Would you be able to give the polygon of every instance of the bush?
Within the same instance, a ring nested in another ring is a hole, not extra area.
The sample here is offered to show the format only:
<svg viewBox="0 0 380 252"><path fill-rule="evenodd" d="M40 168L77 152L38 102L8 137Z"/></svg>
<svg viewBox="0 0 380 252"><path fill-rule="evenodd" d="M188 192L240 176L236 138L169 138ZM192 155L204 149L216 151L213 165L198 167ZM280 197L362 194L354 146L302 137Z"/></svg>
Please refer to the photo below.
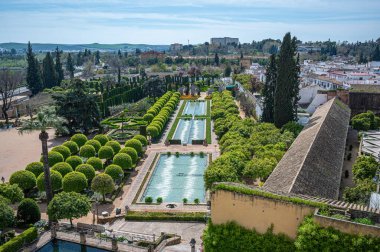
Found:
<svg viewBox="0 0 380 252"><path fill-rule="evenodd" d="M147 197L145 197L145 202L146 204L150 204L153 203L153 198L149 196Z"/></svg>
<svg viewBox="0 0 380 252"><path fill-rule="evenodd" d="M74 142L79 146L77 147L82 147L88 140L86 136L83 134L76 134L72 136L70 140Z"/></svg>
<svg viewBox="0 0 380 252"><path fill-rule="evenodd" d="M132 160L130 156L128 154L124 153L119 153L115 155L113 159L113 164L120 166L121 168L125 170L126 169L131 169L132 167Z"/></svg>
<svg viewBox="0 0 380 252"><path fill-rule="evenodd" d="M114 154L113 148L112 148L109 146L102 146L99 150L98 157L101 159L113 159L111 158L115 155Z"/></svg>
<svg viewBox="0 0 380 252"><path fill-rule="evenodd" d="M143 116L143 120L148 122L149 124L153 119L154 117L155 116L149 113L147 113Z"/></svg>
<svg viewBox="0 0 380 252"><path fill-rule="evenodd" d="M101 145L102 146L104 146L109 140L107 136L102 134L97 134L99 135L96 135L93 139L98 141Z"/></svg>
<svg viewBox="0 0 380 252"><path fill-rule="evenodd" d="M375 158L371 156L361 156L356 159L352 169L355 181L368 179L372 179L376 174L377 168L378 170L379 165Z"/></svg>
<svg viewBox="0 0 380 252"><path fill-rule="evenodd" d="M147 138L145 136L141 135L136 135L132 138L135 139L136 139L140 141L143 146L147 146L148 144Z"/></svg>
<svg viewBox="0 0 380 252"><path fill-rule="evenodd" d="M197 197L195 200L194 198L194 203L197 204L201 203L200 202L200 201Z"/></svg>
<svg viewBox="0 0 380 252"><path fill-rule="evenodd" d="M175 155L177 157L181 156L180 155L179 152L176 152Z"/></svg>
<svg viewBox="0 0 380 252"><path fill-rule="evenodd" d="M205 222L206 218L205 213L199 212L188 212L190 213L182 212L156 212L128 211L127 215L125 216L125 220L147 221L190 221Z"/></svg>
<svg viewBox="0 0 380 252"><path fill-rule="evenodd" d="M63 191L66 192L75 192L79 193L83 191L87 186L87 179L85 175L83 173L77 172L74 171L67 174L63 179Z"/></svg>
<svg viewBox="0 0 380 252"><path fill-rule="evenodd" d="M94 147L96 152L98 152L101 146L102 146L100 142L96 140L92 139L93 140L88 140L85 145L90 145Z"/></svg>
<svg viewBox="0 0 380 252"><path fill-rule="evenodd" d="M112 164L108 166L107 166L105 170L105 174L107 174L112 177L114 181L121 179L125 176L124 175L123 169L118 165ZM123 176L120 176L121 175Z"/></svg>
<svg viewBox="0 0 380 252"><path fill-rule="evenodd" d="M27 199L23 199L18 207L17 212L17 219L22 221L25 224L33 224L41 219L41 215L39 207L36 202L32 199L26 198Z"/></svg>
<svg viewBox="0 0 380 252"><path fill-rule="evenodd" d="M146 130L147 130L148 134L153 138L157 137L157 135L158 137L160 133L160 129L155 125L149 125Z"/></svg>
<svg viewBox="0 0 380 252"><path fill-rule="evenodd" d="M92 190L101 194L102 194L103 198L103 201L105 201L105 194L110 193L114 190L115 185L113 179L110 175L103 173L96 175L92 181L91 186Z"/></svg>
<svg viewBox="0 0 380 252"><path fill-rule="evenodd" d="M37 239L38 235L37 228L33 227L31 227L19 235L13 238L1 246L0 247L0 252L20 251L25 244L28 244L32 242Z"/></svg>
<svg viewBox="0 0 380 252"><path fill-rule="evenodd" d="M96 154L96 149L91 145L83 145L80 149L79 155L86 158L94 157Z"/></svg>
<svg viewBox="0 0 380 252"><path fill-rule="evenodd" d="M58 152L59 153L63 156L64 160L68 158L70 155L71 157L71 151L67 146L61 145L62 146L57 146L53 148L52 147L52 151Z"/></svg>
<svg viewBox="0 0 380 252"><path fill-rule="evenodd" d="M57 163L65 161L64 160L63 155L58 152L53 151L49 151L48 154L48 163L49 167L51 167L53 166ZM43 162L43 156L41 156L40 161Z"/></svg>
<svg viewBox="0 0 380 252"><path fill-rule="evenodd" d="M24 170L20 170L13 173L10 178L9 182L11 185L16 184L23 190L27 190L31 189L36 186L36 178L34 174L32 172Z"/></svg>
<svg viewBox="0 0 380 252"><path fill-rule="evenodd" d="M130 147L125 147L121 149L119 153L125 153L129 155L131 157L133 165L134 163L135 165L138 159L138 154L136 150L134 148Z"/></svg>
<svg viewBox="0 0 380 252"><path fill-rule="evenodd" d="M62 144L62 145L69 148L71 153L71 155L77 154L79 150L79 147L75 142L71 141L67 141Z"/></svg>
<svg viewBox="0 0 380 252"><path fill-rule="evenodd" d="M183 200L182 200L184 204L187 204L188 203L188 199L187 198L183 198Z"/></svg>
<svg viewBox="0 0 380 252"><path fill-rule="evenodd" d="M125 147L131 147L135 149L140 156L143 152L143 147L140 141L136 139L130 139L125 142Z"/></svg>
<svg viewBox="0 0 380 252"><path fill-rule="evenodd" d="M113 150L114 154L116 154L120 151L121 147L119 143L117 141L111 140L113 141L109 141L104 145L106 146L110 146Z"/></svg>
<svg viewBox="0 0 380 252"><path fill-rule="evenodd" d="M59 172L62 176L63 177L68 173L72 172L73 170L72 166L69 163L65 162L61 162L56 164L51 168L51 170Z"/></svg>
<svg viewBox="0 0 380 252"><path fill-rule="evenodd" d="M2 200L1 196L0 199L0 229L3 230L5 228L13 226L14 222L14 214L13 209L8 205L9 201L5 200ZM2 245L0 248L0 252L2 247Z"/></svg>
<svg viewBox="0 0 380 252"><path fill-rule="evenodd" d="M89 182L90 181L95 177L95 169L89 164L82 164L78 166L77 167L75 170L76 172L80 172L84 174Z"/></svg>
<svg viewBox="0 0 380 252"><path fill-rule="evenodd" d="M158 197L156 200L157 203L160 204L163 202L163 201L162 197Z"/></svg>
<svg viewBox="0 0 380 252"><path fill-rule="evenodd" d="M57 171L51 170L50 172L50 176L52 189L53 191L57 191L61 189L62 187L62 175ZM44 173L43 173L39 175L37 179L37 187L41 193L42 192L45 191L45 180Z"/></svg>
<svg viewBox="0 0 380 252"><path fill-rule="evenodd" d="M374 225L374 223L371 219L367 218L357 218L353 220L354 222L367 225Z"/></svg>
<svg viewBox="0 0 380 252"><path fill-rule="evenodd" d="M98 171L103 169L103 164L101 160L101 159L94 157L92 157L88 159L86 163L92 166L93 166L94 169Z"/></svg>
<svg viewBox="0 0 380 252"><path fill-rule="evenodd" d="M374 115L375 114L371 111L367 111L367 112L356 115L351 119L351 123L353 128L357 130L367 131L370 130L375 130L379 128L380 126L380 118Z"/></svg>
<svg viewBox="0 0 380 252"><path fill-rule="evenodd" d="M32 172L37 178L44 170L44 166L42 162L33 162L29 164L28 164L25 169L26 170Z"/></svg>
<svg viewBox="0 0 380 252"><path fill-rule="evenodd" d="M76 169L77 166L81 164L83 164L83 160L78 156L70 156L70 157L66 159L66 163L70 164L73 169Z"/></svg>
<svg viewBox="0 0 380 252"><path fill-rule="evenodd" d="M20 202L23 199L24 195L22 190L17 184L13 184L13 185L6 183L2 183L4 184L0 184L0 196L4 197L9 200L12 203Z"/></svg>

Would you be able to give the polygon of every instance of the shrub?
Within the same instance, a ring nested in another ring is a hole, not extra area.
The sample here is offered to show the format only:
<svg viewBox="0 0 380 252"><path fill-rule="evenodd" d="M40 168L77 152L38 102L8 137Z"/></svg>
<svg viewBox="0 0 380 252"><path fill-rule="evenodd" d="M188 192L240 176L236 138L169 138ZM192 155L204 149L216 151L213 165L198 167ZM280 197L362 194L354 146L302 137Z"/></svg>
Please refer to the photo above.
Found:
<svg viewBox="0 0 380 252"><path fill-rule="evenodd" d="M367 111L367 112L356 115L351 119L351 123L354 129L359 130L367 131L370 130L375 130L379 128L380 126L380 118L374 115L375 114L371 111Z"/></svg>
<svg viewBox="0 0 380 252"><path fill-rule="evenodd" d="M12 203L20 202L23 199L24 195L22 190L17 184L13 184L13 185L6 183L2 183L4 184L0 184L0 196L4 197L9 200Z"/></svg>
<svg viewBox="0 0 380 252"><path fill-rule="evenodd" d="M9 201L5 200L3 200L0 196L0 229L3 230L5 229L3 228L11 227L14 223L14 214L13 209L8 205ZM2 247L3 246L0 246L0 252Z"/></svg>
<svg viewBox="0 0 380 252"><path fill-rule="evenodd" d="M97 135L92 139L97 141L102 145L100 146L104 146L109 140L107 136L102 134L99 134Z"/></svg>
<svg viewBox="0 0 380 252"><path fill-rule="evenodd" d="M132 138L135 139L136 139L140 141L143 146L147 146L148 144L147 138L145 136L141 135L136 135Z"/></svg>
<svg viewBox="0 0 380 252"><path fill-rule="evenodd" d="M83 145L80 149L79 155L86 158L94 157L96 155L96 151L94 147L91 145Z"/></svg>
<svg viewBox="0 0 380 252"><path fill-rule="evenodd" d="M128 154L124 153L119 153L115 155L113 159L113 164L120 166L123 169L131 169L132 167L132 160L131 158Z"/></svg>
<svg viewBox="0 0 380 252"><path fill-rule="evenodd" d="M108 166L107 166L105 170L105 174L107 174L112 177L114 181L118 180L123 178L124 174L123 169L118 165L112 164ZM120 176L121 175L123 176Z"/></svg>
<svg viewBox="0 0 380 252"><path fill-rule="evenodd" d="M155 116L149 113L147 113L143 116L143 120L148 122L149 124L153 119L154 117Z"/></svg>
<svg viewBox="0 0 380 252"><path fill-rule="evenodd" d="M28 244L37 239L38 235L37 228L33 227L31 227L19 235L13 238L4 244L0 247L0 252L16 251L20 251L25 244Z"/></svg>
<svg viewBox="0 0 380 252"><path fill-rule="evenodd" d="M180 155L179 152L176 152L175 155L177 157L181 156Z"/></svg>
<svg viewBox="0 0 380 252"><path fill-rule="evenodd" d="M52 151L58 152L59 153L63 156L64 160L68 158L70 155L71 157L71 151L67 146L61 145L62 146L57 146L53 148L52 147Z"/></svg>
<svg viewBox="0 0 380 252"><path fill-rule="evenodd" d="M157 135L158 137L160 133L160 129L157 126L153 125L149 125L146 130L147 130L148 134L153 138L157 137Z"/></svg>
<svg viewBox="0 0 380 252"><path fill-rule="evenodd" d="M205 157L204 156L204 152L201 151L199 155L200 155L201 158Z"/></svg>
<svg viewBox="0 0 380 252"><path fill-rule="evenodd" d="M157 203L160 204L163 202L163 201L162 197L158 197L156 200Z"/></svg>
<svg viewBox="0 0 380 252"><path fill-rule="evenodd" d="M112 148L109 146L102 146L99 150L98 157L101 159L113 159L111 158L115 155L114 154L113 148Z"/></svg>
<svg viewBox="0 0 380 252"><path fill-rule="evenodd" d="M190 156L193 157L194 156L194 152L190 152Z"/></svg>
<svg viewBox="0 0 380 252"><path fill-rule="evenodd" d="M167 153L167 156L171 156L171 152L169 150Z"/></svg>
<svg viewBox="0 0 380 252"><path fill-rule="evenodd" d="M130 139L125 142L125 147L131 147L135 149L140 156L143 152L143 147L140 141L136 139Z"/></svg>
<svg viewBox="0 0 380 252"><path fill-rule="evenodd" d="M94 157L92 157L88 159L86 163L92 166L93 166L94 169L98 171L103 169L103 164L101 160L101 159Z"/></svg>
<svg viewBox="0 0 380 252"><path fill-rule="evenodd" d="M32 172L37 178L44 170L44 166L42 162L33 162L29 164L28 164L25 169L26 170Z"/></svg>
<svg viewBox="0 0 380 252"><path fill-rule="evenodd" d="M75 170L77 172L79 172L83 173L86 177L88 181L91 181L95 176L95 169L89 164L82 164L78 166L77 166Z"/></svg>
<svg viewBox="0 0 380 252"><path fill-rule="evenodd" d="M134 163L135 165L138 159L138 154L136 150L134 148L130 147L125 147L121 149L119 153L125 153L129 155L131 157L133 165Z"/></svg>
<svg viewBox="0 0 380 252"><path fill-rule="evenodd" d="M119 143L117 141L111 140L113 141L109 141L104 145L106 146L110 146L113 150L114 154L116 154L120 151L121 147Z"/></svg>
<svg viewBox="0 0 380 252"><path fill-rule="evenodd" d="M76 154L77 152L78 154L79 148L79 147L75 142L71 141L67 141L62 144L62 145L69 148L72 155Z"/></svg>
<svg viewBox="0 0 380 252"><path fill-rule="evenodd" d="M62 175L57 171L52 170L50 171L50 175L52 190L55 191L60 190L62 187ZM41 192L44 191L45 191L45 180L44 173L43 173L39 175L37 179L37 187Z"/></svg>
<svg viewBox="0 0 380 252"><path fill-rule="evenodd" d="M194 198L194 203L197 204L201 203L200 202L200 201L197 197L195 200Z"/></svg>
<svg viewBox="0 0 380 252"><path fill-rule="evenodd" d="M70 140L74 142L79 146L77 147L82 147L88 140L86 136L83 134L76 134L72 136Z"/></svg>
<svg viewBox="0 0 380 252"><path fill-rule="evenodd" d="M20 170L13 173L10 178L9 182L11 185L16 184L23 190L27 190L31 189L36 186L36 178L34 174L32 172L24 170Z"/></svg>
<svg viewBox="0 0 380 252"><path fill-rule="evenodd" d="M96 152L98 152L101 146L102 146L99 141L92 139L93 140L88 140L85 145L90 145L94 147Z"/></svg>
<svg viewBox="0 0 380 252"><path fill-rule="evenodd" d="M147 197L145 197L145 202L146 204L150 204L153 203L153 198L149 196Z"/></svg>
<svg viewBox="0 0 380 252"><path fill-rule="evenodd" d="M32 199L26 198L27 199L23 199L18 207L17 212L17 219L23 221L25 225L26 224L33 224L41 219L41 215L39 207L36 202Z"/></svg>
<svg viewBox="0 0 380 252"><path fill-rule="evenodd" d="M72 166L69 163L65 162L61 162L56 164L51 168L51 170L59 172L62 176L63 177L68 173L72 172L73 170Z"/></svg>
<svg viewBox="0 0 380 252"><path fill-rule="evenodd" d="M73 172L68 173L63 179L63 191L66 192L75 192L79 193L83 191L87 186L87 180L86 176L82 173L73 171Z"/></svg>
<svg viewBox="0 0 380 252"><path fill-rule="evenodd" d="M56 163L63 162L64 160L63 155L58 152L53 151L49 151L48 154L48 161L49 167L51 167L55 165ZM40 161L43 162L43 156L41 156Z"/></svg>
<svg viewBox="0 0 380 252"><path fill-rule="evenodd" d="M128 211L127 215L125 217L126 220L148 221L152 221L156 220L161 221L188 221L205 222L206 218L205 217L205 213L199 212L193 212L189 213L181 212L146 212Z"/></svg>
<svg viewBox="0 0 380 252"><path fill-rule="evenodd" d="M354 222L367 225L373 225L374 223L371 219L367 218L357 218L353 220Z"/></svg>
<svg viewBox="0 0 380 252"><path fill-rule="evenodd" d="M355 181L356 180L372 179L375 175L379 165L375 158L371 156L361 156L356 159L352 169Z"/></svg>
<svg viewBox="0 0 380 252"><path fill-rule="evenodd" d="M110 175L103 173L96 175L92 181L91 186L92 190L101 194L102 194L103 198L103 201L105 201L105 194L110 193L114 190L115 185L113 179Z"/></svg>
<svg viewBox="0 0 380 252"><path fill-rule="evenodd" d="M83 163L83 161L80 157L76 156L70 156L70 157L66 159L66 163L70 164L73 169L76 169L77 166Z"/></svg>
<svg viewBox="0 0 380 252"><path fill-rule="evenodd" d="M183 200L182 200L184 204L187 204L188 203L188 199L187 198L183 198Z"/></svg>

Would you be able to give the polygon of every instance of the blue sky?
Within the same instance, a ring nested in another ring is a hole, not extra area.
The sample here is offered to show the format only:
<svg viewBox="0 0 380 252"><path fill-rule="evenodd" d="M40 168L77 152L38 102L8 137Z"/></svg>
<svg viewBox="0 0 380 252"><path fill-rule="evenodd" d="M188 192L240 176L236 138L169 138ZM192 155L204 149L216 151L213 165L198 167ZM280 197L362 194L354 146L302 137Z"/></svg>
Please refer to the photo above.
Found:
<svg viewBox="0 0 380 252"><path fill-rule="evenodd" d="M281 38L288 31L303 41L333 39L331 40L350 41L376 39L380 37L380 0L192 0L80 0L0 0L0 42L25 42L30 41L34 43L130 43L167 44L176 42L187 44L188 39L193 44L208 41L210 37L228 36L233 37L239 37L241 42L250 42L267 38Z"/></svg>

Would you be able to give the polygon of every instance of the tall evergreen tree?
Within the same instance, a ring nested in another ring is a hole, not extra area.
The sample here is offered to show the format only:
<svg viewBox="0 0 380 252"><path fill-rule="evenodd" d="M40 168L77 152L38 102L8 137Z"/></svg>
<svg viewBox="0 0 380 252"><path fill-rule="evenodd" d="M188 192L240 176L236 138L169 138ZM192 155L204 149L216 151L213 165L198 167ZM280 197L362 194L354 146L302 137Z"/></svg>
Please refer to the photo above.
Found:
<svg viewBox="0 0 380 252"><path fill-rule="evenodd" d="M295 101L298 97L298 88L299 82L298 78L297 61L295 58L296 46L296 40L295 36L292 40L291 34L288 31L285 35L283 39L279 56L278 61L278 67L277 82L275 90L274 103L274 122L277 127L281 128L285 124L290 121L296 119L295 108L297 101Z"/></svg>
<svg viewBox="0 0 380 252"><path fill-rule="evenodd" d="M215 52L214 62L216 66L219 66L220 61L219 58L218 54L216 53Z"/></svg>
<svg viewBox="0 0 380 252"><path fill-rule="evenodd" d="M297 56L293 71L294 76L293 83L293 91L292 95L293 107L293 119L294 121L298 121L298 101L299 101L301 97L299 96L300 82L300 72L301 70L299 62L300 61L299 56L299 54L297 54ZM293 45L295 49L293 50L297 51L296 42L296 37L293 37Z"/></svg>
<svg viewBox="0 0 380 252"><path fill-rule="evenodd" d="M101 52L97 51L95 53L95 65L98 65L100 62L100 53Z"/></svg>
<svg viewBox="0 0 380 252"><path fill-rule="evenodd" d="M375 50L372 56L372 61L380 61L380 50L379 45L377 45Z"/></svg>
<svg viewBox="0 0 380 252"><path fill-rule="evenodd" d="M69 52L66 65L66 69L70 74L70 78L73 79L74 77L74 71L75 69L73 60L70 53Z"/></svg>
<svg viewBox="0 0 380 252"><path fill-rule="evenodd" d="M268 122L273 123L274 121L274 100L275 90L277 78L277 70L276 57L273 53L270 58L270 60L266 70L266 80L262 91L263 101L263 111L261 119L264 122Z"/></svg>
<svg viewBox="0 0 380 252"><path fill-rule="evenodd" d="M34 95L41 91L42 89L41 77L40 74L38 60L36 59L32 50L32 47L30 42L28 42L27 57L27 61L28 65L27 70L27 75L26 79L28 87L32 93Z"/></svg>
<svg viewBox="0 0 380 252"><path fill-rule="evenodd" d="M43 60L43 68L42 77L44 88L49 88L53 87L57 85L57 78L55 70L54 63L53 59L49 51L47 53L44 59Z"/></svg>
<svg viewBox="0 0 380 252"><path fill-rule="evenodd" d="M57 46L55 53L56 55L55 54L56 59L55 64L55 68L57 80L57 85L60 85L62 81L63 79L64 81L64 74L62 65L61 60L61 53L62 53Z"/></svg>

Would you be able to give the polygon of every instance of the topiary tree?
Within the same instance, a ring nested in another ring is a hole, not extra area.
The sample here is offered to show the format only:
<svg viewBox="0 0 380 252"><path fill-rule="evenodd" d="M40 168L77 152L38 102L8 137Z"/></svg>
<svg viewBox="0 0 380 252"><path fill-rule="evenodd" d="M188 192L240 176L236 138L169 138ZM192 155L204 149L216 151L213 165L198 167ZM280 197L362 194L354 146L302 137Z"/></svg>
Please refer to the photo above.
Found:
<svg viewBox="0 0 380 252"><path fill-rule="evenodd" d="M54 220L69 219L72 227L72 218L79 218L83 216L86 216L91 209L91 204L88 197L75 192L62 192L56 195L55 195L53 199L48 206L47 212L50 218Z"/></svg>
<svg viewBox="0 0 380 252"><path fill-rule="evenodd" d="M146 113L143 117L143 120L149 123L153 120L154 116L154 115L150 113Z"/></svg>
<svg viewBox="0 0 380 252"><path fill-rule="evenodd" d="M99 150L98 157L101 159L112 159L114 155L114 152L112 147L108 146L102 146Z"/></svg>
<svg viewBox="0 0 380 252"><path fill-rule="evenodd" d="M109 141L104 145L106 146L110 146L113 150L114 154L116 154L120 151L121 147L119 143L119 142L112 140L113 141Z"/></svg>
<svg viewBox="0 0 380 252"><path fill-rule="evenodd" d="M76 156L70 156L70 157L66 159L66 163L70 164L73 169L74 169L79 165L83 163L83 161L80 157Z"/></svg>
<svg viewBox="0 0 380 252"><path fill-rule="evenodd" d="M21 189L25 191L31 189L36 186L36 178L34 174L32 172L24 170L20 170L13 173L10 178L9 182L12 186L12 184L17 184Z"/></svg>
<svg viewBox="0 0 380 252"><path fill-rule="evenodd" d="M56 171L60 173L62 176L63 177L67 174L73 171L73 170L72 166L68 163L66 162L62 162L55 164L51 169L52 171Z"/></svg>
<svg viewBox="0 0 380 252"><path fill-rule="evenodd" d="M107 174L112 177L115 181L124 177L124 173L122 169L119 165L112 164L108 166L107 166L105 170L105 174Z"/></svg>
<svg viewBox="0 0 380 252"><path fill-rule="evenodd" d="M148 142L145 136L141 135L136 135L132 138L135 139L136 139L140 141L143 146L147 146L148 144Z"/></svg>
<svg viewBox="0 0 380 252"><path fill-rule="evenodd" d="M136 139L129 139L131 140L127 140L125 144L125 147L131 147L135 149L140 156L143 152L143 147L140 141Z"/></svg>
<svg viewBox="0 0 380 252"><path fill-rule="evenodd" d="M71 151L67 146L61 145L62 146L57 146L52 148L52 152L53 151L60 153L63 156L64 160L67 159L70 155L71 157Z"/></svg>
<svg viewBox="0 0 380 252"><path fill-rule="evenodd" d="M25 169L26 170L32 172L37 178L42 172L43 174L43 171L44 167L42 162L31 162L33 163L28 164Z"/></svg>
<svg viewBox="0 0 380 252"><path fill-rule="evenodd" d="M51 174L50 174L52 190L55 191L62 189L62 175L58 171L52 170L51 169ZM39 175L37 179L37 187L41 193L42 192L45 191L44 175L43 173Z"/></svg>
<svg viewBox="0 0 380 252"><path fill-rule="evenodd" d="M138 159L138 154L136 150L134 148L130 147L125 147L121 149L119 153L125 153L129 155L131 157L133 165L134 163L135 165Z"/></svg>
<svg viewBox="0 0 380 252"><path fill-rule="evenodd" d="M85 175L83 173L74 171L67 174L66 175L63 179L63 191L66 192L77 192L79 193L83 191L87 186L87 179Z"/></svg>
<svg viewBox="0 0 380 252"><path fill-rule="evenodd" d="M86 136L83 134L76 134L72 136L70 140L74 142L79 146L77 147L82 147L88 140Z"/></svg>
<svg viewBox="0 0 380 252"><path fill-rule="evenodd" d="M114 190L115 185L113 179L110 175L103 173L96 175L92 181L91 187L93 191L100 193L103 197L103 203L105 200L105 194L110 193Z"/></svg>
<svg viewBox="0 0 380 252"><path fill-rule="evenodd" d="M62 144L62 145L70 149L71 154L74 155L78 153L79 149L79 147L75 142L71 141L67 141Z"/></svg>
<svg viewBox="0 0 380 252"><path fill-rule="evenodd" d="M98 141L101 145L102 146L104 146L109 140L107 136L102 134L97 134L99 135L96 135L93 139Z"/></svg>
<svg viewBox="0 0 380 252"><path fill-rule="evenodd" d="M24 195L22 189L17 185L19 184L13 184L13 185L6 183L2 183L4 184L0 184L0 196L1 196L7 199L12 203L20 202L23 199Z"/></svg>
<svg viewBox="0 0 380 252"><path fill-rule="evenodd" d="M65 161L64 160L63 155L58 152L53 151L49 151L48 154L48 163L49 167L51 167L53 166L57 163ZM41 156L40 161L43 162L43 156Z"/></svg>
<svg viewBox="0 0 380 252"><path fill-rule="evenodd" d="M149 135L153 138L157 137L160 134L160 130L154 125L149 125L146 129Z"/></svg>
<svg viewBox="0 0 380 252"><path fill-rule="evenodd" d="M102 146L100 142L96 140L92 139L93 140L88 140L86 143L86 145L90 145L94 147L96 151L97 152L98 152L101 146Z"/></svg>
<svg viewBox="0 0 380 252"><path fill-rule="evenodd" d="M123 169L131 169L132 167L132 159L128 154L124 153L119 153L115 155L113 159L113 164L120 166Z"/></svg>
<svg viewBox="0 0 380 252"><path fill-rule="evenodd" d="M91 181L95 176L95 171L94 167L89 164L82 164L78 166L77 167L75 171L83 173L86 177L88 181Z"/></svg>
<svg viewBox="0 0 380 252"><path fill-rule="evenodd" d="M103 164L100 158L94 157L92 157L88 159L86 163L92 166L94 169L98 171L103 169Z"/></svg>
<svg viewBox="0 0 380 252"><path fill-rule="evenodd" d="M94 147L91 145L85 145L80 148L79 155L86 158L94 157L96 155L96 151Z"/></svg>
<svg viewBox="0 0 380 252"><path fill-rule="evenodd" d="M9 201L6 199L1 199L1 196L0 198L0 229L3 230L8 227L9 227L13 226L14 222L14 214L13 210L9 205Z"/></svg>
<svg viewBox="0 0 380 252"><path fill-rule="evenodd" d="M36 202L35 200L28 198L24 199L23 199L18 207L17 212L17 218L20 222L20 220L25 224L33 224L41 219L41 215L39 207Z"/></svg>

